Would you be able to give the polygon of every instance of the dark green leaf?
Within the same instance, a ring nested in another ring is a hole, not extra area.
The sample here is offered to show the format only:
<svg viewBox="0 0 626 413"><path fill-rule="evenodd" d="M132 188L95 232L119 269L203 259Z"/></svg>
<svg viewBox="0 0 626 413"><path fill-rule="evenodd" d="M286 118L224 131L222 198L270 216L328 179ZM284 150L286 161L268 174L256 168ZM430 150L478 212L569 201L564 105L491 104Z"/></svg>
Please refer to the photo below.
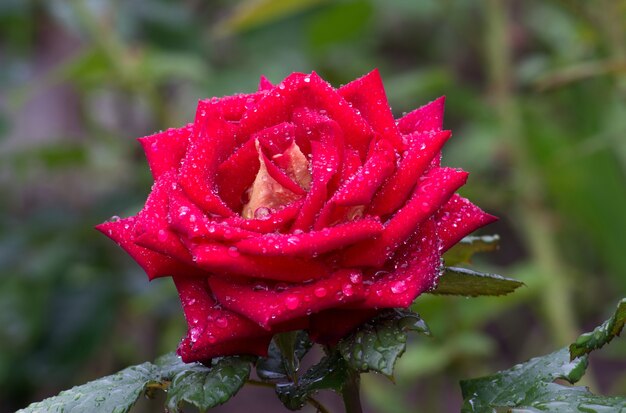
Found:
<svg viewBox="0 0 626 413"><path fill-rule="evenodd" d="M405 351L408 331L415 331L426 334L430 334L425 322L415 313L405 310L394 310L384 313L364 325L353 334L340 341L338 349L351 368L359 372L375 371L383 374L392 378L395 362Z"/></svg>
<svg viewBox="0 0 626 413"><path fill-rule="evenodd" d="M42 413L47 412L82 413L86 412L121 413L128 413L139 397L150 383L157 383L159 379L158 368L149 362L140 365L127 368L113 375L101 378L85 384L62 392L57 396L49 398L37 403L32 404L19 412L24 413Z"/></svg>
<svg viewBox="0 0 626 413"><path fill-rule="evenodd" d="M336 351L329 356L324 357L320 362L312 367L295 383L294 382L276 385L276 391L280 399L287 408L291 410L298 410L303 407L308 397L317 391L325 389L333 390L337 392L341 392L343 385L346 381L348 372L346 362L339 353Z"/></svg>
<svg viewBox="0 0 626 413"><path fill-rule="evenodd" d="M268 357L260 358L257 362L256 367L257 375L264 380L292 380L299 367L299 362L313 345L305 331L299 331L289 336L284 336L291 333L285 333L275 336L270 345L268 351ZM290 353L294 355L290 360L282 355L286 352ZM288 337L292 337L293 341L290 346L286 344ZM282 342L282 346L277 345ZM292 347L290 349L284 347Z"/></svg>
<svg viewBox="0 0 626 413"><path fill-rule="evenodd" d="M458 243L444 254L444 261L447 266L453 266L462 263L469 263L474 254L482 252L490 252L494 251L499 247L500 237L497 235L489 235L487 236L469 236L465 237Z"/></svg>
<svg viewBox="0 0 626 413"><path fill-rule="evenodd" d="M233 356L213 360L211 368L198 363L191 365L175 374L172 379L167 394L166 405L169 410L176 411L186 402L203 411L226 402L244 385L249 376L250 370L250 361L245 358Z"/></svg>
<svg viewBox="0 0 626 413"><path fill-rule="evenodd" d="M615 336L619 335L623 328L626 321L626 299L622 299L619 304L613 316L598 327L594 331L583 334L569 347L571 360L581 356L601 347L611 341Z"/></svg>
<svg viewBox="0 0 626 413"><path fill-rule="evenodd" d="M603 331L596 338L584 340L580 346L581 356L570 360L570 352L567 347L545 356L535 358L507 370L485 377L462 381L461 385L464 402L462 412L496 412L505 411L510 412L545 411L560 413L579 412L617 412L626 411L626 397L606 397L593 394L585 387L566 386L553 382L559 378L574 384L584 375L588 362L587 353L601 346L614 337L613 332L620 331L614 327L623 322L624 301L622 301L615 315L606 323L595 331Z"/></svg>
<svg viewBox="0 0 626 413"><path fill-rule="evenodd" d="M524 284L520 281L495 274L483 273L478 272L464 268L456 267L447 267L444 274L440 278L437 287L429 294L444 295L455 295L470 296L474 297L479 296L497 296L509 294Z"/></svg>
<svg viewBox="0 0 626 413"><path fill-rule="evenodd" d="M155 364L145 363L125 369L113 375L101 378L63 392L56 396L31 405L19 412L24 413L73 413L96 412L128 413L141 394L151 395L154 390L167 390L166 407L171 411L178 411L184 402L188 403L202 411L225 402L241 388L249 376L250 368L250 360L243 357L227 357L215 359L210 367L197 363L184 364L176 354L171 353L158 359Z"/></svg>

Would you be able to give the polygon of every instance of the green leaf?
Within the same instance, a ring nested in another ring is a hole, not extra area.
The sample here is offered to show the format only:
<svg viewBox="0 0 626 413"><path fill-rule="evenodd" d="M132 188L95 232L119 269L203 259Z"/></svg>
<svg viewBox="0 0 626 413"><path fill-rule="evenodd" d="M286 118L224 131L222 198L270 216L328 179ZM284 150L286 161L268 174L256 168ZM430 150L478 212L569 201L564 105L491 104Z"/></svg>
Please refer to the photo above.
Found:
<svg viewBox="0 0 626 413"><path fill-rule="evenodd" d="M113 375L101 378L63 392L56 396L30 405L19 413L74 413L93 412L127 413L143 393L149 396L156 390L167 390L166 404L169 411L179 412L181 406L186 402L202 411L225 402L233 396L243 385L249 376L251 359L235 356L214 359L210 368L200 363L183 363L179 357L172 353L161 357L153 364L148 362L127 368Z"/></svg>
<svg viewBox="0 0 626 413"><path fill-rule="evenodd" d="M444 274L440 278L437 287L429 294L442 295L455 295L470 296L474 297L479 296L497 296L509 294L524 284L520 281L495 274L483 273L459 267L447 267Z"/></svg>
<svg viewBox="0 0 626 413"><path fill-rule="evenodd" d="M621 328L614 328L619 324L623 325L624 300L618 307L616 314L596 331L603 331L597 336L584 340L577 349L583 348L582 355L571 360L569 351L567 347L548 355L531 359L527 362L486 377L462 381L461 385L464 402L462 413L479 412L496 412L505 411L510 412L547 411L556 413L587 412L613 412L626 411L626 397L606 397L593 394L585 387L566 386L553 382L558 379L565 380L572 384L576 383L584 374L588 364L587 353L611 340ZM587 333L580 337L590 337Z"/></svg>
<svg viewBox="0 0 626 413"><path fill-rule="evenodd" d="M250 374L250 360L242 357L229 357L213 359L211 367L196 363L179 372L173 376L167 393L166 406L171 411L179 411L185 402L203 411L221 404L230 399L244 385Z"/></svg>
<svg viewBox="0 0 626 413"><path fill-rule="evenodd" d="M407 331L415 331L429 335L429 330L426 324L417 314L407 310L393 310L384 313L364 325L353 334L341 340L338 345L339 351L351 369L361 372L373 371L381 373L391 378L393 374L393 369L397 359L403 354L406 348Z"/></svg>
<svg viewBox="0 0 626 413"><path fill-rule="evenodd" d="M620 334L626 321L626 299L622 299L619 303L617 308L613 316L591 332L583 334L577 339L575 343L571 344L569 348L571 360L578 357L600 348L612 340L616 336Z"/></svg>
<svg viewBox="0 0 626 413"><path fill-rule="evenodd" d="M293 381L295 375L299 368L299 362L313 345L305 331L297 331L297 332L277 334L270 344L268 351L268 357L259 358L256 365L256 372L260 379L267 380L288 380ZM289 358L283 355L289 353L294 356ZM287 340L290 336L293 340Z"/></svg>
<svg viewBox="0 0 626 413"><path fill-rule="evenodd" d="M288 409L293 410L298 410L303 407L308 397L320 390L329 389L340 393L348 377L348 368L346 362L339 353L335 351L330 355L325 357L317 364L312 367L296 382L277 384L276 389L279 398Z"/></svg>
<svg viewBox="0 0 626 413"><path fill-rule="evenodd" d="M23 413L42 413L46 412L65 413L101 412L106 413L125 413L129 411L149 384L159 382L159 372L157 367L150 363L144 363L140 365L129 367L115 374L98 379L62 392L58 395L33 404L18 412Z"/></svg>
<svg viewBox="0 0 626 413"><path fill-rule="evenodd" d="M491 252L497 250L499 246L500 238L498 235L489 235L485 236L468 236L464 238L444 254L444 259L446 266L453 266L462 263L469 263L474 254L482 252Z"/></svg>

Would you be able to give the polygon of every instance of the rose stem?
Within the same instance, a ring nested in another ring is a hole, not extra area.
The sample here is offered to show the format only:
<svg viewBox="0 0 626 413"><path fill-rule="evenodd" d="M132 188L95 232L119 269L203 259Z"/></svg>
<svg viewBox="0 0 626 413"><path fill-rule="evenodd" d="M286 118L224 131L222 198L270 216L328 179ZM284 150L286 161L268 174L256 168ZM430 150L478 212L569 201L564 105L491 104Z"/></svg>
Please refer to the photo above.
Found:
<svg viewBox="0 0 626 413"><path fill-rule="evenodd" d="M362 413L362 410L360 398L360 378L359 373L348 368L348 377L343 386L342 391L342 396L345 407L345 413Z"/></svg>

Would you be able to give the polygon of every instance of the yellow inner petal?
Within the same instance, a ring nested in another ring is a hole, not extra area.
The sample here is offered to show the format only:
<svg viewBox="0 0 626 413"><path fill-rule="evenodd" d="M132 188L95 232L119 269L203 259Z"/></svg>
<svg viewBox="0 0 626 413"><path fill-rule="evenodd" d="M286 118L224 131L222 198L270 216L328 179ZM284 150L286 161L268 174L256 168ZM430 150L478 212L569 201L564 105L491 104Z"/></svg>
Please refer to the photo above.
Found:
<svg viewBox="0 0 626 413"><path fill-rule="evenodd" d="M258 139L255 143L259 157L260 167L258 172L252 185L248 190L249 196L249 202L243 206L242 217L247 219L264 218L271 210L279 208L299 198L300 196L287 189L269 175L259 144ZM306 158L294 141L291 146L281 155L287 157L288 163L285 172L291 178L305 190L309 190L311 179L311 174L309 170L309 164Z"/></svg>

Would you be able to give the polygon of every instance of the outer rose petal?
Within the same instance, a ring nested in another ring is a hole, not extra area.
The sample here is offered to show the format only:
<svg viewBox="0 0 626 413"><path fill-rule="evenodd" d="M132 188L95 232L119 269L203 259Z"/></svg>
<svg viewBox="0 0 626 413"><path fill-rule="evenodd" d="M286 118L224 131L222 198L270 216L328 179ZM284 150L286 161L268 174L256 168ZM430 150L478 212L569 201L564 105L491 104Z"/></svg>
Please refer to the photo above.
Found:
<svg viewBox="0 0 626 413"><path fill-rule="evenodd" d="M354 277L360 273L354 270L340 270L327 278L320 279L308 284L294 284L280 289L276 288L271 291L261 284L253 282L239 282L212 276L209 280L210 286L219 302L226 308L248 317L266 329L281 322L306 316L319 311L363 300L365 296L366 290L362 283L353 283Z"/></svg>
<svg viewBox="0 0 626 413"><path fill-rule="evenodd" d="M266 91L270 90L274 88L274 85L265 76L261 75L258 88L258 91Z"/></svg>
<svg viewBox="0 0 626 413"><path fill-rule="evenodd" d="M419 232L413 236L394 260L394 269L390 272L382 271L373 276L369 294L367 300L353 306L361 308L385 308L408 307L418 295L428 290L434 286L441 269L441 261L440 242L437 237L436 226L432 218L422 224Z"/></svg>
<svg viewBox="0 0 626 413"><path fill-rule="evenodd" d="M180 239L169 227L168 216L169 212L168 201L168 197L172 185L176 186L174 179L174 171L170 171L160 176L154 184L143 209L139 213L136 218L136 223L134 229L134 242L141 246L172 257L180 261L191 263L191 257L184 245L181 243Z"/></svg>
<svg viewBox="0 0 626 413"><path fill-rule="evenodd" d="M398 167L395 172L387 182L382 187L373 200L368 212L374 215L384 216L398 209L405 201L416 184L419 178L426 170L450 136L450 131L442 131L433 133L417 133L411 140L409 148L405 153Z"/></svg>
<svg viewBox="0 0 626 413"><path fill-rule="evenodd" d="M416 132L438 131L442 129L444 112L445 97L443 96L409 113L397 121L397 125L401 133L406 135Z"/></svg>
<svg viewBox="0 0 626 413"><path fill-rule="evenodd" d="M188 276L198 276L206 273L199 269L178 261L170 257L155 252L137 245L133 241L134 228L136 221L136 217L131 217L112 222L106 222L96 226L96 229L114 241L122 248L144 269L150 280L159 277L177 274Z"/></svg>
<svg viewBox="0 0 626 413"><path fill-rule="evenodd" d="M179 181L185 191L192 201L209 213L225 216L232 216L233 212L218 195L216 188L215 179L216 172L219 165L233 148L235 131L233 125L225 120L217 102L212 106L209 102L201 101L198 106L194 128L194 133L189 147L179 172Z"/></svg>
<svg viewBox="0 0 626 413"><path fill-rule="evenodd" d="M439 210L435 218L438 228L438 234L443 244L443 253L450 248L464 237L479 228L496 221L497 217L486 213L466 199L456 194Z"/></svg>
<svg viewBox="0 0 626 413"><path fill-rule="evenodd" d="M458 188L464 184L467 178L467 173L450 168L438 168L430 171L419 184L411 198L404 207L397 212L385 225L385 229L379 238L351 246L343 255L343 264L347 266L364 266L381 267L391 256L397 247L409 238L419 224L436 212L442 204L446 202Z"/></svg>
<svg viewBox="0 0 626 413"><path fill-rule="evenodd" d="M221 308L212 297L206 278L197 278L193 279L174 277L174 281L179 294L189 329L188 335L191 347L206 347L232 340L241 340L251 338L263 338L264 342L267 338L267 332L251 321L237 314Z"/></svg>
<svg viewBox="0 0 626 413"><path fill-rule="evenodd" d="M371 127L385 139L391 143L395 148L402 149L404 146L402 142L401 137L392 114L378 69L375 69L364 76L349 83L338 89L339 93L358 110Z"/></svg>
<svg viewBox="0 0 626 413"><path fill-rule="evenodd" d="M185 127L174 129L170 129L164 132L144 137L138 139L144 150L154 179L157 180L159 176L168 171L179 166L184 156L187 149L189 139L192 132L192 124Z"/></svg>

